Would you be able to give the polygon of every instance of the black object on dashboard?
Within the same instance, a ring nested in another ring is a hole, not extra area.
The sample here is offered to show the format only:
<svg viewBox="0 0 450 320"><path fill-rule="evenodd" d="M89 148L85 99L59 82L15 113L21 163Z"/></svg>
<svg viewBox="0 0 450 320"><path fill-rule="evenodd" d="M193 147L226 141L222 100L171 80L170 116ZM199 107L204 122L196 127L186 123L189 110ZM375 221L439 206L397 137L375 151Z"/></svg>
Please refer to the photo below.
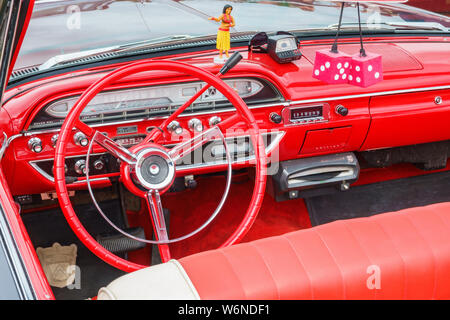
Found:
<svg viewBox="0 0 450 320"><path fill-rule="evenodd" d="M277 62L281 64L288 63L301 58L302 54L299 48L300 42L296 36L289 32L283 31L279 31L274 35L269 36L264 32L257 33L250 41L248 47L248 51L254 53L267 53Z"/></svg>
<svg viewBox="0 0 450 320"><path fill-rule="evenodd" d="M220 72L223 76L224 75L230 70L236 66L242 58L242 55L238 52L234 52L231 56L225 63L223 67L221 68Z"/></svg>
<svg viewBox="0 0 450 320"><path fill-rule="evenodd" d="M249 42L248 49L249 52L260 53L266 53L267 51L268 35L264 32L260 32L256 34L255 34Z"/></svg>

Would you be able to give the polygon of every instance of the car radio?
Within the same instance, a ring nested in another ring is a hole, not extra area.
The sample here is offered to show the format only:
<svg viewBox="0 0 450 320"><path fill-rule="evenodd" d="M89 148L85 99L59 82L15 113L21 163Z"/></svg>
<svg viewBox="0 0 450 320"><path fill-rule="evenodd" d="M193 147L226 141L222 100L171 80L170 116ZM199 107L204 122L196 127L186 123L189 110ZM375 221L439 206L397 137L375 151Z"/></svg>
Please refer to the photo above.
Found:
<svg viewBox="0 0 450 320"><path fill-rule="evenodd" d="M312 105L300 105L287 107L282 110L282 115L283 121L286 125L293 124L303 124L319 122L324 122L328 121L329 117L330 108L329 104L314 104Z"/></svg>

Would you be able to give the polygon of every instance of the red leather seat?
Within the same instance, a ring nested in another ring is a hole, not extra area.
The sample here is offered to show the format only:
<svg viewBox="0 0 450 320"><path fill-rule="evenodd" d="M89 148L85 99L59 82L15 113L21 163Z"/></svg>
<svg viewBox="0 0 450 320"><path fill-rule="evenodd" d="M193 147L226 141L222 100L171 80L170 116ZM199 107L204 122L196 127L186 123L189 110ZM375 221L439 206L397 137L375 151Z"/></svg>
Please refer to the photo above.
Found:
<svg viewBox="0 0 450 320"><path fill-rule="evenodd" d="M334 222L314 228L198 254L179 260L202 299L450 299L450 203L443 203L426 207L416 208L364 218Z"/></svg>

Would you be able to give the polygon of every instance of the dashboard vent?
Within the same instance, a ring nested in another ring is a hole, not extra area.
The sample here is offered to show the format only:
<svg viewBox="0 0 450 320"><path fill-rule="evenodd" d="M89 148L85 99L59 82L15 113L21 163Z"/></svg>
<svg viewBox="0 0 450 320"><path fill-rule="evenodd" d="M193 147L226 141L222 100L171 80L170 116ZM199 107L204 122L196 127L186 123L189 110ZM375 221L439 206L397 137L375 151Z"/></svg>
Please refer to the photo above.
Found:
<svg viewBox="0 0 450 320"><path fill-rule="evenodd" d="M27 68L26 68L13 71L11 75L11 78L14 79L14 78L24 76L31 73L38 71L40 69L36 66L31 67Z"/></svg>
<svg viewBox="0 0 450 320"><path fill-rule="evenodd" d="M146 54L172 50L183 49L202 46L214 46L216 42L215 38L210 40L201 40L171 44L159 46L155 46L154 48L148 48L135 50L124 53L125 52L117 52L103 53L89 57L83 58L60 64L62 66L69 66L74 64L94 62L98 60L109 59L125 56L140 54ZM236 42L249 41L252 37L252 35L236 35L231 37L231 41Z"/></svg>

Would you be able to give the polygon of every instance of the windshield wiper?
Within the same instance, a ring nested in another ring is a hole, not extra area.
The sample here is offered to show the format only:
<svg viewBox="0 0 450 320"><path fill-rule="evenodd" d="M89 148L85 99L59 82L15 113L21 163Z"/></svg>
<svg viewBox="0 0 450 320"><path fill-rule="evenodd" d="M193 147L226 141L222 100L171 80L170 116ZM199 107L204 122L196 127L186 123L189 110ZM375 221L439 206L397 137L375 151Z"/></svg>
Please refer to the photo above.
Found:
<svg viewBox="0 0 450 320"><path fill-rule="evenodd" d="M447 28L439 23L435 22L379 22L381 23L362 24L362 28L366 29L373 30L379 29L387 27L393 30L401 29L416 30L436 30L448 32L450 28ZM358 23L342 23L341 28L345 29L352 28L358 28ZM339 24L332 24L327 27L327 29L337 29Z"/></svg>
<svg viewBox="0 0 450 320"><path fill-rule="evenodd" d="M54 56L39 66L39 71L46 70L53 67L58 65L63 64L85 58L93 57L101 54L114 52L115 53L126 52L131 50L135 50L144 49L157 44L159 45L167 42L180 41L187 40L195 38L202 38L205 36L194 36L181 34L179 35L174 35L158 38L125 44L83 51L59 55Z"/></svg>

